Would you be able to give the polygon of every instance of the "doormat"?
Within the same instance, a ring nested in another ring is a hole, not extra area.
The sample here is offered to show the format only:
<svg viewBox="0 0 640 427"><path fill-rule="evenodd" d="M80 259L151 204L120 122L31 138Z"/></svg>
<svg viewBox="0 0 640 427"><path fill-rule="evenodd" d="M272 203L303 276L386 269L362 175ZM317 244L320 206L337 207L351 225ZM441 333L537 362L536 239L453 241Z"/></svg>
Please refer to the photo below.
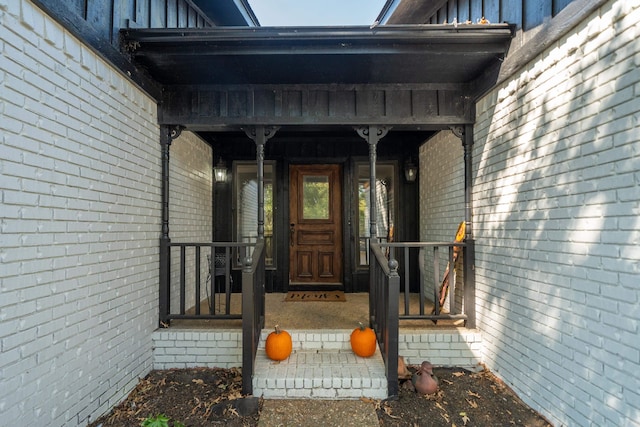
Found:
<svg viewBox="0 0 640 427"><path fill-rule="evenodd" d="M344 292L340 291L290 291L285 298L285 301L297 302L312 301L337 302L345 302L346 298Z"/></svg>

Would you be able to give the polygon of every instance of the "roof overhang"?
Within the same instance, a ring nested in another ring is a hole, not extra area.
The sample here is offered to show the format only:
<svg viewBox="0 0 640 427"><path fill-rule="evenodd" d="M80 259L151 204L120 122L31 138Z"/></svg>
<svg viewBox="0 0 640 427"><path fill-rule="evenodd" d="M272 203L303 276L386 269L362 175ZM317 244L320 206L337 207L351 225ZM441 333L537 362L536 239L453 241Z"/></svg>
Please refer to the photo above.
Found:
<svg viewBox="0 0 640 427"><path fill-rule="evenodd" d="M271 27L243 28L235 27L196 29L123 29L123 46L131 56L133 63L142 68L155 80L164 85L231 85L246 84L269 85L320 84L414 84L472 87L477 80L486 78L489 69L496 68L505 56L512 38L512 27L507 24L473 25L408 25L368 27Z"/></svg>

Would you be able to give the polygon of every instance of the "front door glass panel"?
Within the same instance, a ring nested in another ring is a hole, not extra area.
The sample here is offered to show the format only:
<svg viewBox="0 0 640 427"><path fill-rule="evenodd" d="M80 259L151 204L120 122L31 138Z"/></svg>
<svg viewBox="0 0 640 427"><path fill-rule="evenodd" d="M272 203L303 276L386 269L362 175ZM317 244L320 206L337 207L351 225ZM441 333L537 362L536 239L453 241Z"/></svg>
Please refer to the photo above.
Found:
<svg viewBox="0 0 640 427"><path fill-rule="evenodd" d="M303 219L308 220L324 220L329 219L330 211L329 188L329 180L328 176L320 176L308 175L303 177Z"/></svg>

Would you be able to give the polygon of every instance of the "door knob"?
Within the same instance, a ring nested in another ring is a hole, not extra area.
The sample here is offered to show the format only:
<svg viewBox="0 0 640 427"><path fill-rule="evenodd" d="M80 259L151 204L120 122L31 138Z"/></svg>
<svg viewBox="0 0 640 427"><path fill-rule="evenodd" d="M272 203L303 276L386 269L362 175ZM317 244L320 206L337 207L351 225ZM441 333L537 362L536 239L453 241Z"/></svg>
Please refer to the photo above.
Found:
<svg viewBox="0 0 640 427"><path fill-rule="evenodd" d="M294 246L294 239L295 229L295 225L296 224L292 223L290 225L290 246Z"/></svg>

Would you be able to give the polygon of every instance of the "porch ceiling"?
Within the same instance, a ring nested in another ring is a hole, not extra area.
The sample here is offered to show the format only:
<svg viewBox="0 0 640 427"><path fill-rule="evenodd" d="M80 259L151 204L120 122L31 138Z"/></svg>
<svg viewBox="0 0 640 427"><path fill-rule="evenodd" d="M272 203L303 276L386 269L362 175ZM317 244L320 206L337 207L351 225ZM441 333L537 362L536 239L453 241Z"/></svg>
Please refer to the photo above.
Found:
<svg viewBox="0 0 640 427"><path fill-rule="evenodd" d="M485 25L406 25L370 27L272 27L244 28L236 27L197 29L123 29L123 46L131 55L133 62L148 72L152 78L164 85L253 85L340 84L406 84L472 90L478 80L488 79L490 69L495 68L504 57L512 37L512 28L506 24Z"/></svg>

